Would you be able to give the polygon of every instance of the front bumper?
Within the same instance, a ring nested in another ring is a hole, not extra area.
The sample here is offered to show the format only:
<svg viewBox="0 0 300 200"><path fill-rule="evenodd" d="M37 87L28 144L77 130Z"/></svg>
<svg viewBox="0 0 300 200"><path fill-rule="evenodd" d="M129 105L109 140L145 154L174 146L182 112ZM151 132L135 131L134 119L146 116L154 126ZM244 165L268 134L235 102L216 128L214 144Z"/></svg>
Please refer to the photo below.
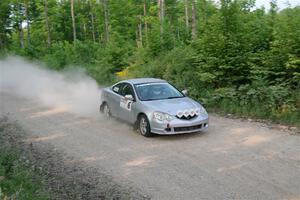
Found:
<svg viewBox="0 0 300 200"><path fill-rule="evenodd" d="M176 118L170 122L160 122L154 119L151 119L150 122L151 132L162 135L168 135L179 134L188 133L199 132L205 130L209 127L209 119L207 115L200 115L196 117L196 118L188 120L184 119L180 119Z"/></svg>

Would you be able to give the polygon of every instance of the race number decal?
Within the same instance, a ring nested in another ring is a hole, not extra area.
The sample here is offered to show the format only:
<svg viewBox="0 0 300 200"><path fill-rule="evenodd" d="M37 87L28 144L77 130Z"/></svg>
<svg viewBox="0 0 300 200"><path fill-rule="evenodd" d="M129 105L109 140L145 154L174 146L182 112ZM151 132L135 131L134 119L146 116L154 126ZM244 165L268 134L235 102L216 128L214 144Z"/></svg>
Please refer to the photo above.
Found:
<svg viewBox="0 0 300 200"><path fill-rule="evenodd" d="M130 100L128 100L124 98L122 98L120 102L120 107L125 109L131 111L131 109L132 101Z"/></svg>

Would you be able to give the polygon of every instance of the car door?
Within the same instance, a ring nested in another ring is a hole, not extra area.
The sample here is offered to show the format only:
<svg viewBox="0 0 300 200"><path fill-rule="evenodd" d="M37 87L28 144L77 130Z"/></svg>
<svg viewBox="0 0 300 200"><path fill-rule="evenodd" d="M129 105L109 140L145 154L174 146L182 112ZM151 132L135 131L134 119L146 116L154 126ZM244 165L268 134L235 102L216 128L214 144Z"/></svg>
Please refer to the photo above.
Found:
<svg viewBox="0 0 300 200"><path fill-rule="evenodd" d="M112 115L118 117L119 117L120 109L121 94L122 89L125 84L126 83L118 83L112 87L112 91L111 92L110 97L107 102L110 107Z"/></svg>
<svg viewBox="0 0 300 200"><path fill-rule="evenodd" d="M136 97L132 85L126 82L122 88L121 93L120 92L121 97L119 105L120 106L120 110L119 114L120 118L128 122L134 122L135 120L135 116L134 109ZM125 96L127 95L131 95L133 98L134 99L129 99Z"/></svg>

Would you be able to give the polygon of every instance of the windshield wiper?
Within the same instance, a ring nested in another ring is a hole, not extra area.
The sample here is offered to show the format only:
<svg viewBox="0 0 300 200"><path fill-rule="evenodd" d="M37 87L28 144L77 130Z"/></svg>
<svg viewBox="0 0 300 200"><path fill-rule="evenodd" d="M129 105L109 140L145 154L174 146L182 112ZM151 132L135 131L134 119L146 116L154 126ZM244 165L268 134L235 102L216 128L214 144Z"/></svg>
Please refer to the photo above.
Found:
<svg viewBox="0 0 300 200"><path fill-rule="evenodd" d="M175 96L171 97L163 98L159 99L155 98L144 99L143 101L151 101L158 100L171 99L179 98L183 98L185 96Z"/></svg>
<svg viewBox="0 0 300 200"><path fill-rule="evenodd" d="M149 101L158 100L160 99L151 98L143 100L144 101Z"/></svg>
<svg viewBox="0 0 300 200"><path fill-rule="evenodd" d="M181 98L183 98L183 96L182 96L175 96L171 97L166 98L168 99Z"/></svg>

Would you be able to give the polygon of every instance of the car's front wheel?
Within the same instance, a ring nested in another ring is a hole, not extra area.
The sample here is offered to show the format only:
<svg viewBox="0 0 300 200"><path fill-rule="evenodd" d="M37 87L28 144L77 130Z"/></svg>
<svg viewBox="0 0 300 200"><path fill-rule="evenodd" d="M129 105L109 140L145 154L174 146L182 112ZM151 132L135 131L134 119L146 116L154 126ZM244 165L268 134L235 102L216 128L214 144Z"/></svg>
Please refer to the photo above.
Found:
<svg viewBox="0 0 300 200"><path fill-rule="evenodd" d="M146 137L150 137L154 135L151 132L150 124L148 119L146 115L140 115L138 119L138 124L137 122L138 128L138 130L141 134L142 135Z"/></svg>

